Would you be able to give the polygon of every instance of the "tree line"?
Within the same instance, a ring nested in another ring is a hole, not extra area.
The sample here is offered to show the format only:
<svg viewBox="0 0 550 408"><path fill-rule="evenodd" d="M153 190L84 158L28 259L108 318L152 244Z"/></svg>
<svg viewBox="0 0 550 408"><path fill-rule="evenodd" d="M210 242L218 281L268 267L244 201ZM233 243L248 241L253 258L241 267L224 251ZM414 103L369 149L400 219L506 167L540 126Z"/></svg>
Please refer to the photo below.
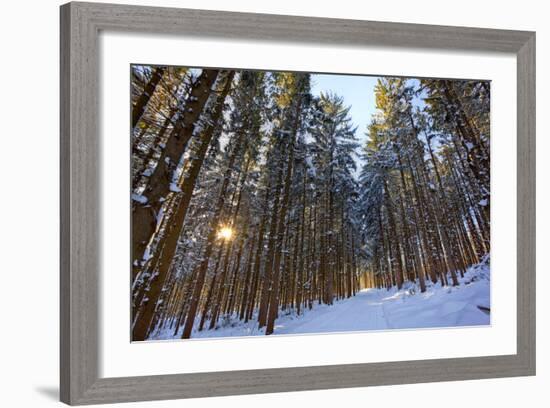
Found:
<svg viewBox="0 0 550 408"><path fill-rule="evenodd" d="M422 292L426 291L426 280L454 285L458 285L458 275L463 276L468 266L478 263L490 250L490 190L489 135L490 90L489 83L481 81L415 80L388 78L379 81L375 89L377 113L368 128L369 138L363 153L365 164L362 169L360 179L364 238L369 242L370 275L366 277L376 287L396 285L400 289L406 280L418 281Z"/></svg>
<svg viewBox="0 0 550 408"><path fill-rule="evenodd" d="M157 330L173 330L174 336L191 337L193 331L216 329L228 319L253 320L268 334L273 333L279 313L300 313L317 303L331 304L336 300L354 295L360 288L401 286L406 279L417 281L425 288L425 279L440 279L445 284L457 284L455 277L489 250L489 163L488 84L481 82L380 79L376 91L378 113L368 129L369 138L358 161L355 156L360 150L353 121L343 98L333 93L312 95L312 75L304 73L245 71L132 65L132 340L146 340Z"/></svg>

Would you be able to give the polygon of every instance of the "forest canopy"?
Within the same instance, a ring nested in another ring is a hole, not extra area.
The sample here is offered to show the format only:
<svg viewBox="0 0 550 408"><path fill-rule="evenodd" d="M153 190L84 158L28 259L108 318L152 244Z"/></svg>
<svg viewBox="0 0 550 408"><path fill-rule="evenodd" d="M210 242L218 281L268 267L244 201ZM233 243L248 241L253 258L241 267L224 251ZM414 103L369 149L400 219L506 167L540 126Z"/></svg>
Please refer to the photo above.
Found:
<svg viewBox="0 0 550 408"><path fill-rule="evenodd" d="M376 77L371 91L365 89L365 100L373 100L371 112L356 112L338 89L319 89L317 74L303 73L132 65L131 86L132 323L132 341L152 339L160 332L169 332L172 338L190 338L201 332L214 331L228 324L252 324L265 334L277 333L276 320L284 313L299 317L317 305L330 305L368 288L400 290L409 283L423 293L432 285L459 286L470 267L480 263L490 250L490 83L486 81Z"/></svg>

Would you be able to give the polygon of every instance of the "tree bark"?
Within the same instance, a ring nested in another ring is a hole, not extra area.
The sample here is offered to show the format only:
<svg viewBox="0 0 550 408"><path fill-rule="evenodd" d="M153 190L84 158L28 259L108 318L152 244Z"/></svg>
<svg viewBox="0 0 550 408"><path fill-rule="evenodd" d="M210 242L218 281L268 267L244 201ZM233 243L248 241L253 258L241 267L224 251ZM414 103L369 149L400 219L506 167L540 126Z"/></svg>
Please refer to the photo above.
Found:
<svg viewBox="0 0 550 408"><path fill-rule="evenodd" d="M166 67L158 67L152 69L152 74L151 78L145 86L145 88L133 107L132 112L132 130L136 126L145 111L146 107L150 100L155 90L166 70Z"/></svg>
<svg viewBox="0 0 550 408"><path fill-rule="evenodd" d="M297 106L295 114L294 124L289 145L289 156L284 187L283 196L278 222L275 252L273 263L273 271L272 288L270 296L268 317L266 331L266 335L272 334L274 329L274 322L278 311L279 299L280 264L283 247L284 230L290 195L290 186L292 178L293 170L295 148L294 147L300 121L302 103L301 98L297 102Z"/></svg>
<svg viewBox="0 0 550 408"><path fill-rule="evenodd" d="M158 269L149 282L148 301L143 305L141 313L133 329L133 341L140 341L145 340L147 336L157 300L160 294L173 259L185 220L192 194L217 123L222 114L224 102L229 92L235 71L230 71L221 94L218 98L212 117L212 124L207 127L201 137L197 151L194 158L190 160L189 171L183 178L180 202L172 217L170 230L166 232L166 239L157 256L159 261L157 265ZM194 310L193 317L197 307L198 297L191 302L191 306Z"/></svg>
<svg viewBox="0 0 550 408"><path fill-rule="evenodd" d="M186 150L187 144L193 134L202 111L211 93L211 88L218 75L218 70L204 70L193 87L185 104L185 110L178 120L151 176L147 188L142 195L148 199L144 202L132 201L132 265L134 279L143 266L143 254L157 228L157 217L165 199L170 190L170 186L173 181L175 171Z"/></svg>

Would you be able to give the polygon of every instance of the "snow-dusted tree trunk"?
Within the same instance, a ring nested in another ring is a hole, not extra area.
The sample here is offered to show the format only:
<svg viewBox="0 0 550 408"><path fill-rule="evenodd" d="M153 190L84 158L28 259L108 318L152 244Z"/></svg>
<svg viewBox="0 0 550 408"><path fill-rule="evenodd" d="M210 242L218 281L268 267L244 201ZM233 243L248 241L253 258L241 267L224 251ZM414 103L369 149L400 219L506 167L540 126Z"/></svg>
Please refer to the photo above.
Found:
<svg viewBox="0 0 550 408"><path fill-rule="evenodd" d="M175 210L170 220L168 231L165 231L165 239L156 253L157 260L156 269L145 287L146 301L142 300L138 310L139 315L133 327L133 341L146 340L161 291L173 260L179 237L181 233L193 191L207 151L213 136L215 128L222 114L225 99L229 92L235 71L231 71L227 75L223 89L217 99L210 123L200 135L200 139L197 143L197 148L187 170L181 177L182 181L176 184L181 187L181 197ZM196 306L191 301L191 306L196 312ZM207 91L210 92L210 86Z"/></svg>
<svg viewBox="0 0 550 408"><path fill-rule="evenodd" d="M277 230L275 238L275 250L272 268L273 272L271 289L269 299L266 333L268 335L273 333L275 319L278 313L279 301L280 265L283 248L284 231L290 195L290 190L293 171L295 147L295 143L301 118L302 100L298 96L294 114L294 122L293 127L289 136L288 146L289 156L287 166L280 212L278 216L278 221ZM301 87L299 87L297 92L302 92Z"/></svg>
<svg viewBox="0 0 550 408"><path fill-rule="evenodd" d="M144 88L143 92L137 100L132 109L132 129L135 128L142 116L145 111L147 105L166 70L166 67L158 67L152 69L152 74L150 79Z"/></svg>
<svg viewBox="0 0 550 408"><path fill-rule="evenodd" d="M195 83L176 121L175 127L170 136L154 170L151 175L146 189L140 197L136 197L132 202L132 259L134 280L145 264L144 256L145 250L157 228L160 210L170 191L177 188L178 171L188 143L195 131L200 116L207 101L211 94L211 89L218 75L218 70L204 70Z"/></svg>

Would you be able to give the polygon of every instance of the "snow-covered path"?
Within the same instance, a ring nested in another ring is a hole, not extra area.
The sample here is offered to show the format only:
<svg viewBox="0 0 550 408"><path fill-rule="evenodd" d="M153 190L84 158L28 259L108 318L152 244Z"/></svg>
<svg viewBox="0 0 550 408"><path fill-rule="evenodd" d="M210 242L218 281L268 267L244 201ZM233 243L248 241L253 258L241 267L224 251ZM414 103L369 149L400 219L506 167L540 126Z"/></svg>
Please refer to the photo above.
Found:
<svg viewBox="0 0 550 408"><path fill-rule="evenodd" d="M390 328L384 314L383 301L383 292L373 289L367 289L357 293L356 296L336 302L333 306L317 306L313 311L307 311L303 318L281 319L281 322L276 322L275 331L280 334L313 333L350 331L363 330L380 330Z"/></svg>
<svg viewBox="0 0 550 408"><path fill-rule="evenodd" d="M332 306L314 303L312 310L306 308L299 316L294 312L281 310L275 324L274 334L292 334L325 333L416 328L450 327L485 325L490 324L490 277L488 259L485 263L471 267L460 281L460 286L452 287L428 283L427 291L421 294L416 284L407 282L399 292L396 288L389 289L364 289L351 298L336 300ZM193 330L191 338L200 338L246 336L257 336L266 334L264 329L258 329L256 318L246 323L233 316L220 321L215 329L201 331ZM152 339L158 340L180 338L181 333L175 334L172 328L164 328L153 333Z"/></svg>

